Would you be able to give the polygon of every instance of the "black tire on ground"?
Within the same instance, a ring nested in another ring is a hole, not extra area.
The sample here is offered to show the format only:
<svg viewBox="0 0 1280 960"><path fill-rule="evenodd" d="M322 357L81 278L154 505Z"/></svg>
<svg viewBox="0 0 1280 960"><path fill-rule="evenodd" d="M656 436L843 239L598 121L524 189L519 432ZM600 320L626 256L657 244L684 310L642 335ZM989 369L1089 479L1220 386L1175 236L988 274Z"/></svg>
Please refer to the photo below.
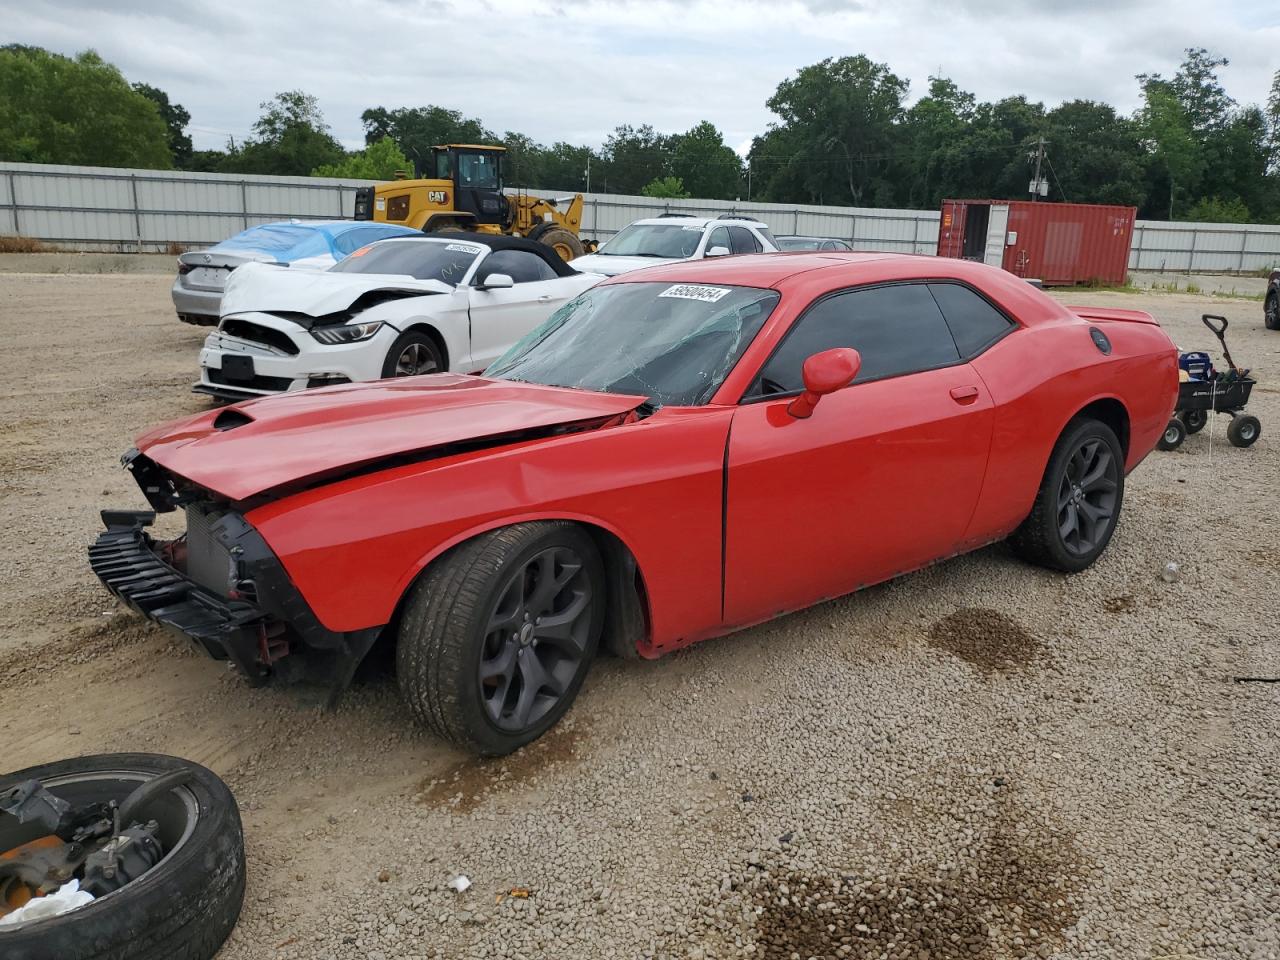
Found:
<svg viewBox="0 0 1280 960"><path fill-rule="evenodd" d="M1106 549L1118 521L1123 501L1124 477L1124 457L1119 442L1111 429L1100 421L1078 417L1067 425L1054 448L1029 515L1010 538L1011 545L1023 559L1040 566L1065 572L1078 572L1090 566ZM1064 535L1064 510L1069 524L1074 520L1076 527Z"/></svg>
<svg viewBox="0 0 1280 960"><path fill-rule="evenodd" d="M1207 423L1208 419L1208 415L1207 411L1201 410L1189 410L1183 414L1181 418L1185 426L1187 434L1195 434L1201 431Z"/></svg>
<svg viewBox="0 0 1280 960"><path fill-rule="evenodd" d="M1267 330L1280 330L1280 295L1274 292L1270 292L1267 297L1264 306L1264 324Z"/></svg>
<svg viewBox="0 0 1280 960"><path fill-rule="evenodd" d="M458 546L432 564L409 592L400 625L397 646L397 677L402 694L418 721L452 743L485 756L506 755L542 735L564 715L577 694L596 651L604 620L605 586L601 557L592 539L576 524L558 521L522 523L486 533ZM539 584L549 583L550 598L544 606ZM549 632L558 628L575 636L556 638ZM549 563L550 579L544 578L542 563ZM545 611L534 619L527 611ZM543 678L530 684L529 676Z"/></svg>
<svg viewBox="0 0 1280 960"><path fill-rule="evenodd" d="M136 880L69 913L10 929L0 926L0 956L7 960L210 960L233 929L240 914L245 888L245 867L242 828L237 805L226 785L207 768L175 757L124 753L92 756L54 762L0 776L0 791L32 778L42 781L51 792L72 800L76 790L101 798L104 789L120 800L142 782L177 769L189 769L193 775L186 783L160 795L138 811L162 821L161 834L168 851L161 861ZM0 814L0 850L7 850L5 833L14 830L45 832L37 823L15 826L16 819ZM194 816L192 830L180 842L164 836L188 822Z"/></svg>
<svg viewBox="0 0 1280 960"><path fill-rule="evenodd" d="M584 254L584 247L579 237L566 228L556 226L540 232L535 235L534 239L554 249L561 259L568 262Z"/></svg>
<svg viewBox="0 0 1280 960"><path fill-rule="evenodd" d="M1242 413L1234 415L1227 429L1227 436L1230 443L1234 446L1242 448L1251 446L1260 437L1261 429L1260 421L1254 416Z"/></svg>
<svg viewBox="0 0 1280 960"><path fill-rule="evenodd" d="M1164 432L1156 443L1159 450L1166 451L1171 451L1180 447L1185 440L1189 430L1188 425L1175 416L1167 424Z"/></svg>
<svg viewBox="0 0 1280 960"><path fill-rule="evenodd" d="M404 332L393 342L384 361L382 372L383 378L420 375L428 373L445 372L445 364L438 344L431 336L422 330L411 329Z"/></svg>

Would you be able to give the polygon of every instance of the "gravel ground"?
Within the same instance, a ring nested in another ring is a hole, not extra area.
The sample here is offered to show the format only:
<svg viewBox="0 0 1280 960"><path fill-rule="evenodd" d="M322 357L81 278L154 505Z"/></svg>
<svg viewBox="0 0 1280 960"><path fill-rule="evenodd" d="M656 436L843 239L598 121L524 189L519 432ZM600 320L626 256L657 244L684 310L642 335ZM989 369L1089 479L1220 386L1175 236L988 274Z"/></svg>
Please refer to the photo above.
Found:
<svg viewBox="0 0 1280 960"><path fill-rule="evenodd" d="M387 672L371 668L334 714L307 690L254 689L113 604L93 580L82 555L102 507L143 503L115 459L143 426L204 408L188 390L201 333L173 319L166 275L38 276L7 273L0 285L0 522L12 534L0 559L0 721L7 731L4 770L91 751L139 749L183 754L214 768L238 794L246 827L250 885L243 918L219 960L424 957L925 958L1280 958L1279 685L1234 680L1279 675L1280 529L1274 500L1280 481L1280 336L1262 330L1260 303L1170 295L1076 293L1069 300L1152 309L1185 349L1217 346L1197 320L1205 309L1228 315L1233 353L1262 379L1252 404L1264 434L1249 451L1226 445L1223 419L1173 453L1155 453L1130 477L1123 521L1108 553L1091 571L1068 578L1025 567L998 546L653 663L599 662L565 724L509 759L478 763L411 727ZM460 895L447 885L460 872L474 884ZM1159 577L1168 560L1182 565L1175 583Z"/></svg>

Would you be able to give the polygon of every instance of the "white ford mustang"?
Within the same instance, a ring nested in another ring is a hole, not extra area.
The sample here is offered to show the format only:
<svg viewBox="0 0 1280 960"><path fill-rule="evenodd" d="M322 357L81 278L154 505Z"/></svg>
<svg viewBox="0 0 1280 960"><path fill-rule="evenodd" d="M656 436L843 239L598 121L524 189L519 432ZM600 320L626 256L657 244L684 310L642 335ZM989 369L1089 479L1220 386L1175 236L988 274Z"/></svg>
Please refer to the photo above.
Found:
<svg viewBox="0 0 1280 960"><path fill-rule="evenodd" d="M299 273L271 265L247 264L233 272L223 294L220 325L206 340L200 354L201 379L192 389L224 399L236 400L311 387L443 371L472 372L482 370L563 304L605 278L575 271L545 245L518 238L470 233L438 233L427 236L383 240L362 248L324 272Z"/></svg>

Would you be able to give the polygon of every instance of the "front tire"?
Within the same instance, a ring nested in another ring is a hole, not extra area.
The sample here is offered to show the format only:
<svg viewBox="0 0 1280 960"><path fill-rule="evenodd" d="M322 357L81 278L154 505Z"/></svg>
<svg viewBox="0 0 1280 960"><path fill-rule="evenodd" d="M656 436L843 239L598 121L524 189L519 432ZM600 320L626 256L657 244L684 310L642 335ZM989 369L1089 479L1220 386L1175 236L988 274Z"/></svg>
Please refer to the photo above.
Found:
<svg viewBox="0 0 1280 960"><path fill-rule="evenodd" d="M1267 330L1280 330L1280 296L1273 292L1267 296L1264 307L1264 324Z"/></svg>
<svg viewBox="0 0 1280 960"><path fill-rule="evenodd" d="M576 696L596 651L604 620L605 586L601 557L591 537L569 522L534 522L514 525L478 536L437 559L411 590L400 626L397 647L397 677L402 694L417 719L449 742L485 756L505 755L541 736L565 714Z"/></svg>
<svg viewBox="0 0 1280 960"><path fill-rule="evenodd" d="M1011 537L1011 544L1022 558L1039 566L1071 573L1086 569L1104 552L1113 534L1122 507L1124 484L1124 454L1114 433L1107 425L1093 419L1077 419L1068 424L1052 453L1031 512Z"/></svg>
<svg viewBox="0 0 1280 960"><path fill-rule="evenodd" d="M440 349L435 340L424 331L411 329L404 332L393 342L384 361L382 373L383 378L414 376L445 371L445 365Z"/></svg>
<svg viewBox="0 0 1280 960"><path fill-rule="evenodd" d="M1189 410L1184 413L1181 418L1185 426L1187 435L1199 433L1206 426L1208 419L1208 412L1204 410Z"/></svg>

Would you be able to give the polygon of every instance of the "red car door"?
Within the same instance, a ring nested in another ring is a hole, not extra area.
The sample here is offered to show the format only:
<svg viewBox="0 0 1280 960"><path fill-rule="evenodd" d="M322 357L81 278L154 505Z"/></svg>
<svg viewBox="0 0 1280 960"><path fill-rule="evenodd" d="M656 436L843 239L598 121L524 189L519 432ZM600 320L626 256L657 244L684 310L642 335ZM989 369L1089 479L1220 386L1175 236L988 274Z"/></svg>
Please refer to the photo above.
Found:
<svg viewBox="0 0 1280 960"><path fill-rule="evenodd" d="M967 530L982 488L993 426L992 400L977 372L965 360L926 284L897 284L842 292L820 299L801 316L768 360L733 418L727 457L724 617L730 627L754 622L874 583L963 550ZM797 420L786 409L801 385L800 365L810 355L839 345L859 349L863 366L854 384L821 399L810 418Z"/></svg>

